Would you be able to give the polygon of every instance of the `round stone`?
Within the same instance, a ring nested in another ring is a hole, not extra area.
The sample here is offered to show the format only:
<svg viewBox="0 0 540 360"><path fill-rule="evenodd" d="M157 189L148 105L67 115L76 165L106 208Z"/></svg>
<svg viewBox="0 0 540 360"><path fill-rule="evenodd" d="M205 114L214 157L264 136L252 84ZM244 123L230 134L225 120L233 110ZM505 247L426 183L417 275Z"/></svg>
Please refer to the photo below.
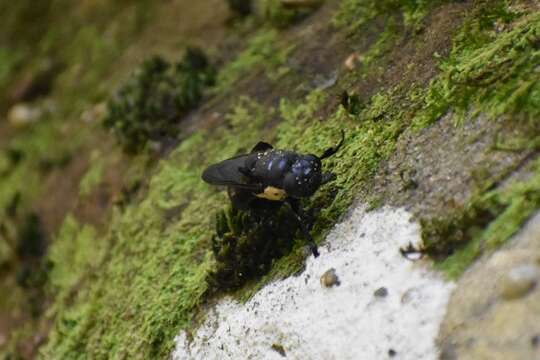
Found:
<svg viewBox="0 0 540 360"><path fill-rule="evenodd" d="M386 297L388 295L388 291L386 287L381 287L375 291L374 294L375 297L382 298Z"/></svg>
<svg viewBox="0 0 540 360"><path fill-rule="evenodd" d="M505 274L503 276L501 280L501 295L504 299L509 300L520 298L527 294L536 286L540 273L538 266L531 264L525 264L523 265L517 266L511 269Z"/></svg>

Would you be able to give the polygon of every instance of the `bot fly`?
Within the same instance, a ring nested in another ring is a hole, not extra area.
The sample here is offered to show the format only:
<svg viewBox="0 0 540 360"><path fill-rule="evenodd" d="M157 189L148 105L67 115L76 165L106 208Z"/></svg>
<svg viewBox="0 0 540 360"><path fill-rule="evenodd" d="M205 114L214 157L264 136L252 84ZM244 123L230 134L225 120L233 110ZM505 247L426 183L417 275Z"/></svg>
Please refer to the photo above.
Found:
<svg viewBox="0 0 540 360"><path fill-rule="evenodd" d="M268 143L260 142L247 154L240 155L209 166L202 174L202 179L209 184L227 187L229 196L234 207L241 210L247 210L266 202L275 202L288 204L292 210L309 245L312 252L316 258L319 254L316 245L306 225L309 221L301 206L301 199L312 196L321 186L335 179L335 174L322 172L322 160L335 154L340 148L344 141L344 134L342 130L340 144L329 148L320 156L309 154L301 154L294 151L275 149Z"/></svg>

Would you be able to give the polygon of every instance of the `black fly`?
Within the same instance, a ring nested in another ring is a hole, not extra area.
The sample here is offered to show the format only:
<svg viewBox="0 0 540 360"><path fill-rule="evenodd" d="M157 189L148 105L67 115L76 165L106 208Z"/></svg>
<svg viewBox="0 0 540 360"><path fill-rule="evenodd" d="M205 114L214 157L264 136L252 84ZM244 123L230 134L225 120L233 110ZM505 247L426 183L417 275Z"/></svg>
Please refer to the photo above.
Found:
<svg viewBox="0 0 540 360"><path fill-rule="evenodd" d="M240 155L210 166L202 173L202 179L209 184L227 186L229 196L234 207L241 210L251 209L262 202L267 202L287 203L293 211L303 233L307 239L311 250L316 258L319 254L317 248L309 231L307 216L302 209L300 199L312 196L320 186L335 179L335 174L322 172L321 160L329 157L336 153L344 142L344 132L341 131L341 140L337 146L329 148L320 156L309 154L302 154L292 151L274 149L269 143L259 142L249 154Z"/></svg>

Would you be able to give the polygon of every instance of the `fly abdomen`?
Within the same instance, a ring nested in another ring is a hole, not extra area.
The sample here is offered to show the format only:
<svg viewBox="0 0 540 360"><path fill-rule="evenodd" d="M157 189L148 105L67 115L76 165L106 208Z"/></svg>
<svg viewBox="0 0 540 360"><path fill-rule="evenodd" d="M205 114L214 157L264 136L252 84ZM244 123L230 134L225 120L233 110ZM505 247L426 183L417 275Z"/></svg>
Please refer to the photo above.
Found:
<svg viewBox="0 0 540 360"><path fill-rule="evenodd" d="M264 179L266 185L282 188L283 179L286 174L291 171L291 167L296 159L297 155L292 152L276 150L271 150L260 154L251 172L253 176L260 179Z"/></svg>

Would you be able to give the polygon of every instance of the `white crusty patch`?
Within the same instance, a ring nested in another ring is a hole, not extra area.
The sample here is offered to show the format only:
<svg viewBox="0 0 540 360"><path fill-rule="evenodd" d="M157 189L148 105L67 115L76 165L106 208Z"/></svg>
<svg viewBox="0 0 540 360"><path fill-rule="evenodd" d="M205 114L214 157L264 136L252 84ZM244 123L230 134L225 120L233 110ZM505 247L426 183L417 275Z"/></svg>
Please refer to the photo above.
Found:
<svg viewBox="0 0 540 360"><path fill-rule="evenodd" d="M410 214L401 209L384 208L367 214L363 209L357 209L343 222L337 225L328 236L324 246L320 247L320 258L309 257L303 274L269 284L244 305L229 298L224 299L207 314L207 319L189 341L185 331L177 336L173 359L220 359L285 359L279 351L284 350L287 359L334 359L339 360L356 359L389 359L391 351L394 359L438 359L435 341L454 284L445 281L425 263L413 263L403 258L398 251L400 246L420 241L419 224L410 221ZM341 285L323 289L320 283L320 275L334 267ZM387 289L387 296L374 296L375 291L383 287Z"/></svg>

